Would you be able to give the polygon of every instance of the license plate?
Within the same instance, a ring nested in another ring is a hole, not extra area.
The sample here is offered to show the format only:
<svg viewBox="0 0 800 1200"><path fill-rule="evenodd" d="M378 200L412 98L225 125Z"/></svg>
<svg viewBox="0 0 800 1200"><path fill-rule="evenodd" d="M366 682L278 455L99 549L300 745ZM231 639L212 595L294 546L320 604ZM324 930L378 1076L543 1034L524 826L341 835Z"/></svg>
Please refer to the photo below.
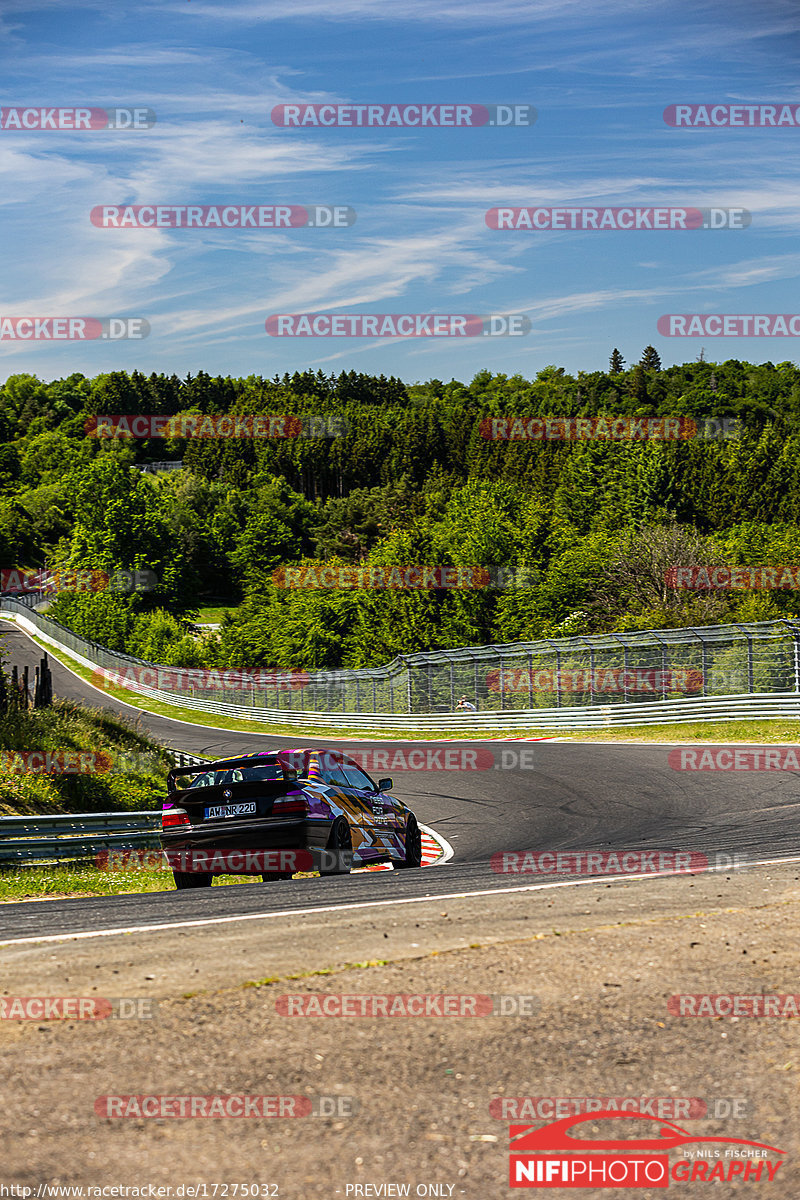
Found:
<svg viewBox="0 0 800 1200"><path fill-rule="evenodd" d="M232 817L257 813L257 806L256 802L247 802L243 803L221 806L209 807L205 809L205 819L212 819Z"/></svg>

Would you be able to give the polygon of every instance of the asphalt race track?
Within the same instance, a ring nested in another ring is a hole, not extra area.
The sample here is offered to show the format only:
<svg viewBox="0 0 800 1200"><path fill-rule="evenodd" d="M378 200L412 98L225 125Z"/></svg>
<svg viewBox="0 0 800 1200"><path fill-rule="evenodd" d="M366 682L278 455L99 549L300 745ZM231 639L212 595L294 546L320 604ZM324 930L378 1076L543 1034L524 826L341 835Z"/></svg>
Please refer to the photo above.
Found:
<svg viewBox="0 0 800 1200"><path fill-rule="evenodd" d="M670 766L668 746L487 741L449 744L464 769L441 769L435 764L446 743L383 743L393 756L424 750L432 769L392 771L396 792L409 802L420 820L448 839L456 854L450 863L416 872L383 872L331 879L298 880L282 884L241 884L198 891L31 902L0 907L0 941L218 919L258 913L285 912L486 892L570 878L569 874L548 877L495 872L491 856L503 851L648 850L703 852L722 870L737 856L740 863L792 858L800 846L800 778L792 771L681 771ZM260 749L304 744L309 735L287 738L210 729L139 712L141 725L163 743L200 756L218 757ZM87 685L50 656L55 694L137 717L137 712ZM24 633L5 623L3 633L12 663L35 665L43 652ZM313 740L313 744L348 750L348 742ZM364 751L367 742L352 742L351 749Z"/></svg>
<svg viewBox="0 0 800 1200"><path fill-rule="evenodd" d="M452 861L416 871L387 871L332 878L216 885L210 889L0 904L0 1037L4 1066L4 1100L0 1126L7 1176L50 1200L67 1191L37 1192L38 1181L79 1186L73 1197L91 1200L83 1185L163 1185L162 1200L236 1198L233 1181L257 1180L259 1195L288 1200L358 1200L401 1195L490 1200L508 1193L510 1115L495 1111L508 1098L564 1098L642 1097L647 1103L694 1103L700 1115L686 1136L749 1138L787 1157L763 1195L794 1200L800 1193L800 1140L797 1129L797 1020L748 1020L722 1015L685 1016L675 1002L700 996L796 1000L800 918L798 773L786 771L685 771L672 768L669 746L564 742L353 743L352 750L422 755L422 769L384 769L418 815L455 848ZM717 870L631 877L495 873L490 859L498 852L637 850L704 852ZM55 693L126 712L167 745L211 757L288 743L288 739L217 731L141 714L94 690L53 661ZM287 1003L363 1002L363 996L497 996L486 1019L288 1016ZM312 1105L308 1121L165 1119L161 1100L213 1097L295 1096ZM137 1020L16 1019L12 998L92 997L133 1007ZM699 1197L710 1162L686 1162L676 1150L672 1167ZM104 1109L107 1098L156 1098L156 1114ZM42 652L22 634L9 633L12 661L34 664ZM752 1171L758 1178L762 1163L720 1160L713 1170ZM581 1191L590 1200L629 1194L602 1184Z"/></svg>

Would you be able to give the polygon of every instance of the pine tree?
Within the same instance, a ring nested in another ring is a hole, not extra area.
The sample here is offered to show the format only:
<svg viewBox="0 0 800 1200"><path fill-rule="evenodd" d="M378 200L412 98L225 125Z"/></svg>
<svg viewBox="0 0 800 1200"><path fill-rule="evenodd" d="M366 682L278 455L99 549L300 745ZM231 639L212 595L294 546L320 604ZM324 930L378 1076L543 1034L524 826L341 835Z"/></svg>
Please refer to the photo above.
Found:
<svg viewBox="0 0 800 1200"><path fill-rule="evenodd" d="M660 357L655 349L652 345L648 345L645 349L640 360L640 364L643 368L657 371L661 371L661 362Z"/></svg>
<svg viewBox="0 0 800 1200"><path fill-rule="evenodd" d="M647 379L643 365L641 363L636 365L628 384L628 394L633 396L641 403L645 403L648 399L648 394Z"/></svg>
<svg viewBox="0 0 800 1200"><path fill-rule="evenodd" d="M617 374L623 372L625 361L620 352L617 348L614 348L610 359L610 374Z"/></svg>

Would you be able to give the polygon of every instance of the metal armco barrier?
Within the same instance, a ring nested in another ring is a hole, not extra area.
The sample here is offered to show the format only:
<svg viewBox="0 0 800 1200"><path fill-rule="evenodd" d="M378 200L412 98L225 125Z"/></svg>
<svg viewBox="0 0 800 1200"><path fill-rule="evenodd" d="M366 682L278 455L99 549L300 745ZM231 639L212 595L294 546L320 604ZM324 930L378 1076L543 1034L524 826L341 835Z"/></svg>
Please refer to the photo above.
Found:
<svg viewBox="0 0 800 1200"><path fill-rule="evenodd" d="M135 849L158 849L161 824L161 812L88 813L51 816L0 817L0 865L66 862L92 859L103 851Z"/></svg>
<svg viewBox="0 0 800 1200"><path fill-rule="evenodd" d="M69 862L91 859L104 851L134 849L158 849L161 826L161 811L99 812L34 816L0 817L0 865ZM168 748L177 766L201 765L209 760Z"/></svg>
<svg viewBox="0 0 800 1200"><path fill-rule="evenodd" d="M235 686L211 687L203 672L181 671L111 651L76 634L11 597L0 597L0 614L113 683L115 675L180 679L169 690L136 682L133 694L166 705L261 723L374 731L389 730L433 732L457 728L477 733L528 728L557 731L607 726L768 717L800 717L800 625L788 620L757 623L598 635L403 655L381 669L284 673L290 684L264 685L254 674L252 686L244 686L245 673L238 672ZM459 696L466 695L477 711L455 711Z"/></svg>

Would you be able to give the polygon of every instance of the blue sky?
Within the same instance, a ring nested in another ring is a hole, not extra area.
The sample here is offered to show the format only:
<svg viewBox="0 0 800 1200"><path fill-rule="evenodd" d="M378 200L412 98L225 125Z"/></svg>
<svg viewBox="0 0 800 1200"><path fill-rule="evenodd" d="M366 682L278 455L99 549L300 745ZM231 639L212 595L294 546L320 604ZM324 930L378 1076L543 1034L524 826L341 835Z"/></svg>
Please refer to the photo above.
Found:
<svg viewBox="0 0 800 1200"><path fill-rule="evenodd" d="M153 330L145 342L52 343L2 342L2 377L29 371L44 379L113 369L269 376L306 367L394 374L409 382L431 378L468 380L482 368L530 377L551 362L573 371L604 369L615 345L630 363L652 342L666 364L695 359L702 348L708 360L799 361L797 338L664 338L655 329L661 313L790 313L800 311L797 227L800 210L800 129L671 129L661 115L669 103L799 102L800 9L793 0L752 4L565 0L142 0L130 6L99 0L4 0L0 13L1 105L144 105L158 113L155 127L140 131L1 131L3 255L0 316L145 316ZM269 119L273 105L308 101L350 103L528 103L539 111L531 128L282 130ZM504 232L487 229L483 215L492 205L600 205L744 206L753 216L746 230ZM532 332L518 339L270 338L263 329L267 315L298 312L526 314ZM93 206L157 204L343 204L357 210L353 227L327 230L97 229L88 218Z"/></svg>

